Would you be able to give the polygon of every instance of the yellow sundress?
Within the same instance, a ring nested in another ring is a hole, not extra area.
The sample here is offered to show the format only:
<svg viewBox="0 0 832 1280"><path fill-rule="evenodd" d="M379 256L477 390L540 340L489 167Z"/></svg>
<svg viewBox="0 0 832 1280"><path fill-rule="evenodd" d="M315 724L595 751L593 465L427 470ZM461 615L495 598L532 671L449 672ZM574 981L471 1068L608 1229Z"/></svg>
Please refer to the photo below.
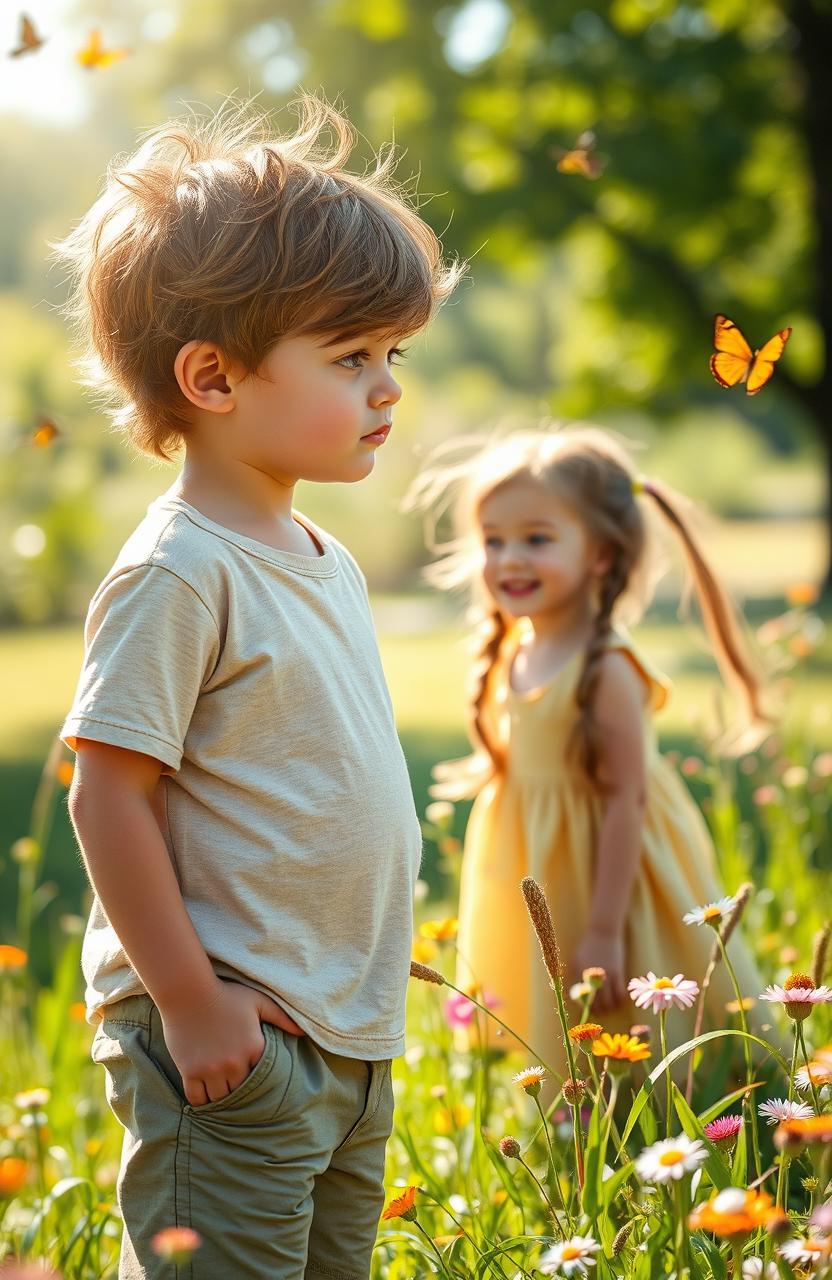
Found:
<svg viewBox="0 0 832 1280"><path fill-rule="evenodd" d="M464 989L476 985L498 1002L494 1011L559 1073L568 1074L555 1001L519 887L522 877L532 875L545 890L565 966L585 933L591 896L595 847L603 801L576 784L565 755L575 712L575 690L584 654L579 652L544 686L525 693L512 690L508 674L522 634L521 623L508 634L488 679L483 712L492 731L507 747L507 771L488 782L474 801L466 833L459 908L457 985ZM713 846L705 822L682 781L657 749L651 714L666 703L671 684L651 668L625 634L615 632L608 644L628 657L649 691L643 716L648 788L641 860L631 897L625 929L626 980L652 971L658 976L682 974L701 984L715 937L708 926L684 925L681 917L693 907L718 900L727 891L719 885ZM735 1024L724 1009L736 994L723 964L718 965L709 988L704 1029ZM757 997L765 985L738 928L727 945L743 994ZM657 1018L630 1001L599 1018L606 1031L627 1031L635 1023L653 1027L653 1064L659 1060ZM668 1014L667 1032L669 1048L692 1037L696 1009ZM487 1018L484 1023L490 1043L514 1050L521 1047ZM748 1014L750 1031L760 1035L761 1016L754 1008ZM566 999L571 1021L578 1020L578 1007Z"/></svg>

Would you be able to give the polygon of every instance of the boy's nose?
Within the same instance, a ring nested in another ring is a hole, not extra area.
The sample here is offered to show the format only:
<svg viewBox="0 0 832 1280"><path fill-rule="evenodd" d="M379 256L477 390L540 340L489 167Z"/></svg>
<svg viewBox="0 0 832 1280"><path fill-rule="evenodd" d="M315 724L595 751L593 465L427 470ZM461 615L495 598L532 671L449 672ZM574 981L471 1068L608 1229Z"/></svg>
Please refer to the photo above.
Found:
<svg viewBox="0 0 832 1280"><path fill-rule="evenodd" d="M374 389L369 400L373 408L386 404L395 404L401 399L402 389L390 372L382 378Z"/></svg>

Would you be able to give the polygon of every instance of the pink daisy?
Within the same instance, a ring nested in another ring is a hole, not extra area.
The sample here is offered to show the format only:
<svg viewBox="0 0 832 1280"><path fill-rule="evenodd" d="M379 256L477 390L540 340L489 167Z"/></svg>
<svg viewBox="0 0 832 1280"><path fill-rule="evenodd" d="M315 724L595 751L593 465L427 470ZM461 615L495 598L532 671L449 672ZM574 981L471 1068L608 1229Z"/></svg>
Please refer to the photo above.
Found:
<svg viewBox="0 0 832 1280"><path fill-rule="evenodd" d="M671 978L658 976L649 970L646 977L632 978L627 986L635 1005L640 1008L650 1008L653 1013L669 1009L675 1005L680 1008L688 1008L692 1006L699 991L698 983L687 979L680 973Z"/></svg>
<svg viewBox="0 0 832 1280"><path fill-rule="evenodd" d="M788 1016L794 1020L803 1020L809 1015L816 1004L832 1002L832 990L826 986L815 986L809 975L795 974L786 979L783 985L769 985L759 998L766 1001L782 1004Z"/></svg>
<svg viewBox="0 0 832 1280"><path fill-rule="evenodd" d="M704 1134L711 1142L724 1147L733 1146L742 1127L743 1121L740 1115L732 1114L717 1118L704 1126Z"/></svg>
<svg viewBox="0 0 832 1280"><path fill-rule="evenodd" d="M804 1103L777 1098L772 1098L760 1104L758 1108L759 1114L767 1118L769 1125L774 1125L784 1120L796 1118L804 1119L810 1117L813 1113L812 1108Z"/></svg>

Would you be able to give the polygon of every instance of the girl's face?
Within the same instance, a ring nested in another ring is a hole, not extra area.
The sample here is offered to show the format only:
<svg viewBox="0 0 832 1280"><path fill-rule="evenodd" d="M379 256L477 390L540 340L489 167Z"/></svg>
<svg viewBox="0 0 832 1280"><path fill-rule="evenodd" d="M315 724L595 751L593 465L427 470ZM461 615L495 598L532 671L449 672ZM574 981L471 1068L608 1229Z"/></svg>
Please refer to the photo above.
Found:
<svg viewBox="0 0 832 1280"><path fill-rule="evenodd" d="M543 484L530 479L519 478L507 482L488 494L479 507L484 559L483 570L485 584L498 606L509 615L551 620L575 609L589 605L595 584L609 566L609 552L591 537L573 509L556 496Z"/></svg>

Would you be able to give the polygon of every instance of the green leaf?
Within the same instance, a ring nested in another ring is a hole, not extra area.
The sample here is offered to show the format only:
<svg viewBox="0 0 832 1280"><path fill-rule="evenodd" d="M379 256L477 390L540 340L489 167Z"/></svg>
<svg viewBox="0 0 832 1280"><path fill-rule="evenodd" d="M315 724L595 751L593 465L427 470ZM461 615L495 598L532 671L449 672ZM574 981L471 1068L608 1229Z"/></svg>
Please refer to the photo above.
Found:
<svg viewBox="0 0 832 1280"><path fill-rule="evenodd" d="M698 1118L688 1105L683 1095L674 1082L672 1083L672 1095L675 1109L683 1129L687 1136L693 1139L701 1139L708 1153L704 1168L714 1186L720 1190L732 1185L729 1168L721 1154L707 1138L702 1125Z"/></svg>

